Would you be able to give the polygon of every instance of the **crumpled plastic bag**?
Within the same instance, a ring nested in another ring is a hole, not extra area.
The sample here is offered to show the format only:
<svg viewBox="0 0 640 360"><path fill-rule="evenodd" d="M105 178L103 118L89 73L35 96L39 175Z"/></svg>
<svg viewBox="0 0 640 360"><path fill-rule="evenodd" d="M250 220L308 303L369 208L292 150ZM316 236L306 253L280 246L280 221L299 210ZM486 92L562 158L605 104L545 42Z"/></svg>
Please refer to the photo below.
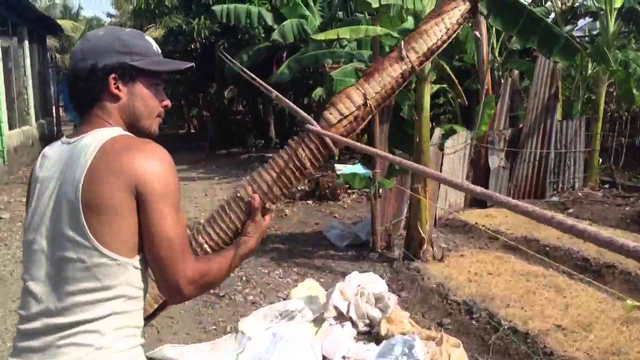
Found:
<svg viewBox="0 0 640 360"><path fill-rule="evenodd" d="M374 360L424 360L426 350L420 338L414 335L399 335L387 340L386 340L380 345L378 353L376 355Z"/></svg>
<svg viewBox="0 0 640 360"><path fill-rule="evenodd" d="M273 327L285 324L301 323L307 325L322 313L323 307L317 296L306 296L304 297L282 301L259 309L239 321L237 330L250 338L253 338Z"/></svg>
<svg viewBox="0 0 640 360"><path fill-rule="evenodd" d="M378 327L383 317L389 314L393 308L397 303L397 296L388 291L388 287L384 280L374 273L365 273L353 272L345 278L343 282L337 283L334 287L330 289L327 295L327 302L325 306L324 318L334 324L347 320L351 321L355 328L360 333L364 333L373 330Z"/></svg>
<svg viewBox="0 0 640 360"><path fill-rule="evenodd" d="M242 353L238 356L237 360L322 360L322 355L321 344L309 330L308 323L285 323L277 326L271 327L265 331L256 335L248 342Z"/></svg>
<svg viewBox="0 0 640 360"><path fill-rule="evenodd" d="M215 355L216 360L235 360L239 354L243 351L246 341L246 337L242 335L230 334L213 341L195 344L184 345L174 344L169 344L163 345L146 354L147 359L160 360L209 360Z"/></svg>
<svg viewBox="0 0 640 360"><path fill-rule="evenodd" d="M306 296L280 302L261 308L239 321L238 326L239 334L231 334L212 342L187 345L166 344L148 353L146 357L157 360L209 360L213 358L217 360L321 360L322 356L320 343L315 337L315 332L310 325L312 321L322 313L323 307L317 296Z"/></svg>
<svg viewBox="0 0 640 360"><path fill-rule="evenodd" d="M324 235L335 245L341 248L343 248L349 245L355 245L369 242L371 238L371 218L369 217L354 225L333 219L323 230Z"/></svg>
<svg viewBox="0 0 640 360"><path fill-rule="evenodd" d="M149 359L164 360L321 360L323 355L330 360L388 360L392 359L421 360L468 360L460 341L445 334L420 328L397 304L397 296L388 292L388 285L377 274L353 272L326 293L326 303L323 298L324 289L312 279L307 279L290 292L292 299L263 307L239 321L238 334L230 334L214 341L188 345L164 345L146 354ZM355 341L357 334L375 330L385 341L380 345Z"/></svg>
<svg viewBox="0 0 640 360"><path fill-rule="evenodd" d="M381 338L388 339L400 335L415 335L421 339L426 347L428 356L425 360L468 360L468 358L461 341L449 335L422 328L418 325L410 318L410 314L402 310L399 306L395 306L391 312L382 319L379 330L379 334Z"/></svg>
<svg viewBox="0 0 640 360"><path fill-rule="evenodd" d="M356 173L368 177L372 177L372 172L360 163L349 165L339 164L335 164L334 166L337 174L339 175Z"/></svg>
<svg viewBox="0 0 640 360"><path fill-rule="evenodd" d="M352 326L350 322L346 322L341 324L329 324L329 322L325 322L318 332L316 337L322 344L322 353L325 358L331 360L372 360L378 352L378 346L373 343L362 343L356 341L356 331Z"/></svg>

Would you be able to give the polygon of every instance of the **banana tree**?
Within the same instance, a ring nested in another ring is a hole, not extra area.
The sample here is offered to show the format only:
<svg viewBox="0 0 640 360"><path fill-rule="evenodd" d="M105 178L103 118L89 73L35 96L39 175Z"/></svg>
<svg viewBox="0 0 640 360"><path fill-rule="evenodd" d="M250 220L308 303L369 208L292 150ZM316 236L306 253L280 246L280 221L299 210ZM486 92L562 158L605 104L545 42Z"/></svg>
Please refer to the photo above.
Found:
<svg viewBox="0 0 640 360"><path fill-rule="evenodd" d="M361 21L357 26L343 26L315 36L316 39L335 40L344 40L349 41L348 46L371 49L374 59L385 54L393 48L400 46L402 37L415 28L416 23L435 7L435 1L431 0L406 1L394 0L363 0L355 2L355 11L362 16L349 21ZM380 186L377 191L371 192L372 234L372 250L379 251L391 247L393 235L390 228L402 214L394 214L394 209L403 209L397 204L406 200L403 193L392 190L383 192ZM398 116L394 99L390 100L389 104L373 117L370 130L373 146L384 151L389 151L389 134L391 127L391 119ZM374 181L378 183L385 181L384 177L387 172L388 163L373 158ZM349 68L339 69L341 76ZM335 80L338 74L331 74ZM411 155L412 149L406 153Z"/></svg>
<svg viewBox="0 0 640 360"><path fill-rule="evenodd" d="M621 0L597 0L591 4L598 12L598 32L596 40L590 47L588 54L596 65L594 86L595 90L596 120L592 123L591 140L591 150L588 162L586 184L594 188L598 187L601 138L601 134L604 117L604 112L607 89L610 83L614 83L618 90L621 101L628 106L640 105L637 79L634 75L633 68L637 66L634 60L636 53L625 49L629 40L621 35L623 30L631 33L631 29L640 27L636 22L629 27L621 17L623 13L631 12L639 10L637 3Z"/></svg>
<svg viewBox="0 0 640 360"><path fill-rule="evenodd" d="M267 6L236 4L216 5L212 7L214 13L213 22L242 28L255 34L258 41L238 51L234 56L237 61L260 77L267 78L270 83L278 86L280 90L296 98L305 92L301 90L301 82L291 83L292 78L301 72L323 67L327 64L361 62L366 64L370 62L371 52L354 49L340 49L326 45L321 40L326 40L328 35L315 39L315 35L323 33L325 29L329 29L341 18L323 1L317 2L310 0L292 0L288 1L273 1ZM268 123L269 140L273 145L275 141L274 116L264 116ZM274 114L272 101L262 97L262 108L265 115ZM233 77L237 75L229 66L225 68L226 77ZM350 36L361 29L350 29L347 34L341 33L336 36ZM245 89L250 92L256 89ZM360 36L367 36L366 32Z"/></svg>

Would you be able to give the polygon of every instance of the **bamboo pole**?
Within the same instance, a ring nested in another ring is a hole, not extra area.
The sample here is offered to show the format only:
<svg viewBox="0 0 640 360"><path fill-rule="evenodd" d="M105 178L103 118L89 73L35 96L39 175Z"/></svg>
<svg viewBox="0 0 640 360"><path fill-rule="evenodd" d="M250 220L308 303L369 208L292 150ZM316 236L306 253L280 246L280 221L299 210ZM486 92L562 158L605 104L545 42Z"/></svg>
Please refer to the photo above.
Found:
<svg viewBox="0 0 640 360"><path fill-rule="evenodd" d="M353 149L382 159L450 187L503 207L515 213L573 236L618 254L640 262L640 244L604 233L592 227L584 225L536 207L507 197L471 184L467 182L455 180L447 177L438 172L417 164L367 146L312 126L306 125L306 130L329 139L339 144L347 146Z"/></svg>

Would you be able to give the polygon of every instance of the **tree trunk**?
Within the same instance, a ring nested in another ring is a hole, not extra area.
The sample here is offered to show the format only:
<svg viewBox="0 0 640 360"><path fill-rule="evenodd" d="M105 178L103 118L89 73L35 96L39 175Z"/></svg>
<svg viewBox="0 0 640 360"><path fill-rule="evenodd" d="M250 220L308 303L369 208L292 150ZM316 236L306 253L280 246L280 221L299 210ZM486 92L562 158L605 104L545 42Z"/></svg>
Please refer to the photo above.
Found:
<svg viewBox="0 0 640 360"><path fill-rule="evenodd" d="M405 249L410 256L417 260L424 261L432 260L434 256L434 250L431 235L429 219L430 207L436 206L429 201L427 178L414 174L412 178L412 184L411 189L413 194L410 201L410 214L407 234L405 240ZM427 64L418 75L418 87L416 101L418 118L415 122L414 162L429 167L430 163L430 149L431 145L430 136L431 129L430 114L431 87L430 74L430 64Z"/></svg>
<svg viewBox="0 0 640 360"><path fill-rule="evenodd" d="M273 109L273 103L272 99L267 96L263 96L262 103L263 113L264 119L266 123L267 129L267 139L269 142L269 147L273 147L276 145L277 141L275 130L274 118Z"/></svg>
<svg viewBox="0 0 640 360"><path fill-rule="evenodd" d="M490 58L488 32L486 19L482 15L478 14L475 18L473 23L475 36L474 37L476 48L477 67L480 84L479 105L481 110L487 96L492 94L492 85L490 69ZM473 155L469 159L473 159L471 166L472 170L471 181L474 185L484 188L489 188L490 170L488 160L488 152L485 146L487 138L485 134L482 138L478 140L480 146L474 146L472 149ZM486 202L478 199L469 197L470 205L485 206ZM475 120L474 130L479 129L482 111L478 111L478 116ZM475 132L472 137L475 138ZM492 128L490 123L489 128Z"/></svg>
<svg viewBox="0 0 640 360"><path fill-rule="evenodd" d="M372 219L371 224L371 236L372 234L371 244L372 250L376 252L380 252L387 247L387 243L383 241L383 202L381 192L377 191L372 191L370 195L371 215ZM385 150L382 143L383 141L380 126L380 115L384 109L380 111L373 116L372 123L372 137L374 149ZM383 178L381 169L385 166L381 160L374 158L373 175L373 179L376 183ZM380 38L377 36L372 39L371 45L373 54L374 63L380 55ZM379 16L374 17L374 25L378 26L380 21Z"/></svg>
<svg viewBox="0 0 640 360"><path fill-rule="evenodd" d="M489 62L490 56L489 52L488 35L487 23L485 17L479 14L474 18L474 29L475 35L474 37L476 48L477 67L479 72L480 90L480 103L482 103L487 95L491 95L493 93Z"/></svg>
<svg viewBox="0 0 640 360"><path fill-rule="evenodd" d="M596 82L596 96L597 118L592 127L591 148L587 171L587 178L586 185L593 189L598 189L599 166L601 139L601 134L604 117L605 102L608 79L604 70L599 70L598 76Z"/></svg>

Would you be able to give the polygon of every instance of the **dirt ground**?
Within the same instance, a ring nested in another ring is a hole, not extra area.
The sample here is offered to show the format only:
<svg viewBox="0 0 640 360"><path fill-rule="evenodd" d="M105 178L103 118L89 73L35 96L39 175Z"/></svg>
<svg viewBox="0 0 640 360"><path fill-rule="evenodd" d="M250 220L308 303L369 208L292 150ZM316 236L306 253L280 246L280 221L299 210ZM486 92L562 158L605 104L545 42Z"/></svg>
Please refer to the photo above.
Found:
<svg viewBox="0 0 640 360"><path fill-rule="evenodd" d="M530 202L542 208L560 213L576 218L612 228L615 228L636 233L640 233L640 194L631 192L623 192L613 189L603 189L597 192L585 189L578 191L573 191L555 196L548 200Z"/></svg>
<svg viewBox="0 0 640 360"><path fill-rule="evenodd" d="M497 313L502 318L533 334L560 353L580 359L640 359L640 349L637 345L640 335L640 313L636 312L629 313L625 310L624 303L589 286L572 280L552 270L530 264L506 253L489 250L459 251L451 255L446 263L436 263L427 265L432 277L444 282L456 293L463 297L475 299ZM607 333L611 336L600 336Z"/></svg>
<svg viewBox="0 0 640 360"><path fill-rule="evenodd" d="M444 223L436 233L448 250L444 263L429 264L432 268L404 262L395 255L370 254L367 246L338 248L328 241L322 231L331 221L338 220L353 223L369 216L369 202L359 193L349 193L339 202L287 201L277 209L273 225L259 251L218 288L189 302L170 308L145 328L145 349L150 350L167 343L192 343L213 340L233 331L239 319L257 309L285 298L290 289L307 278L313 278L327 289L353 271L374 272L387 281L391 291L400 296L400 304L423 327L441 329L462 341L470 359L578 359L583 357L558 345L537 328L527 325L527 320L511 318L503 309L506 305L498 305L486 298L486 291L509 291L490 284L481 291L471 285L465 293L463 283L455 281L443 272L435 276L437 269L459 269L458 276L462 279L469 265L456 262L463 252L490 249L499 253L489 261L498 266L503 261L501 255L510 252L495 245L496 240L480 232L468 230L465 225L453 221ZM182 187L182 206L190 222L199 222L245 176L269 158L270 154L233 152L213 156L203 161L199 153L173 151ZM16 309L20 294L22 220L24 216L25 175L8 185L0 187L0 284L7 295L0 298L0 359L9 353L17 318ZM545 315L532 308L528 315L544 324ZM522 262L538 271L539 266L522 256ZM571 341L593 341L591 337L578 335ZM556 286L559 296L569 296ZM581 209L591 203L572 205ZM563 322L567 332L575 331ZM609 334L597 334L593 336L613 336ZM629 208L637 205L629 202ZM463 281L475 281L471 277Z"/></svg>

